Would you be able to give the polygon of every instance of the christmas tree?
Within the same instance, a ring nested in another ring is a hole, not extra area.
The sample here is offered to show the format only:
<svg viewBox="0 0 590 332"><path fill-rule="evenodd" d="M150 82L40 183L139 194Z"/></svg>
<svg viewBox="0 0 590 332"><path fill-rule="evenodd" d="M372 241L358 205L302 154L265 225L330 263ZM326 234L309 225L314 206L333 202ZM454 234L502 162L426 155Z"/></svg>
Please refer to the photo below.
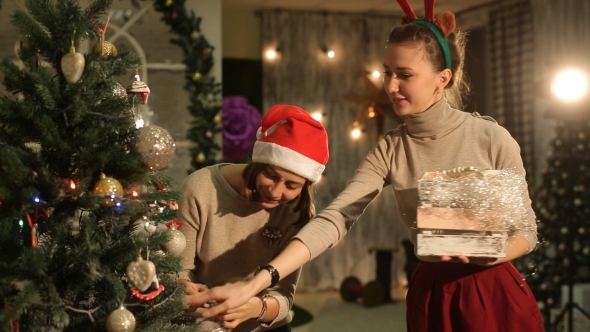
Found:
<svg viewBox="0 0 590 332"><path fill-rule="evenodd" d="M87 8L81 8L78 0L27 0L26 5L28 12L18 11L12 15L12 22L20 33L19 62L4 59L0 64L7 93L0 100L0 331L186 331L195 329L183 314L182 298L185 293L176 280L181 264L180 253L186 243L174 220L179 192L170 190L172 180L161 173L174 155L174 143L168 131L156 126L139 127L138 106L147 102L149 88L136 73L143 60L126 50L120 50L104 39L109 20L107 13L111 1L100 0L92 2ZM85 55L77 51L84 43L91 46Z"/></svg>
<svg viewBox="0 0 590 332"><path fill-rule="evenodd" d="M538 219L539 244L534 252L518 261L520 270L527 276L527 280L537 300L547 325L551 323L552 310L554 318L560 311L565 312L562 304L569 301L569 285L590 282L590 237L588 233L590 224L590 208L588 204L590 200L590 175L587 169L590 165L590 157L587 152L590 147L590 121L586 110L577 106L557 105L547 113L556 120L555 135L550 144L546 170L543 172L541 184L532 202Z"/></svg>

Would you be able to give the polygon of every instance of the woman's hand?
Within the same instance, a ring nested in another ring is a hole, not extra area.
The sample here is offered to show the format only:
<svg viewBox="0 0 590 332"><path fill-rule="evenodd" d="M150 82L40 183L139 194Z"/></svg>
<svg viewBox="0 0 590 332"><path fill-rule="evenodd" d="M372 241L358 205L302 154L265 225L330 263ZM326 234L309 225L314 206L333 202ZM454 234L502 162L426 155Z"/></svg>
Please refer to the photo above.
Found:
<svg viewBox="0 0 590 332"><path fill-rule="evenodd" d="M497 258L487 257L470 257L466 256L460 255L455 257L451 256L441 256L441 261L445 262L462 263L468 264L468 263L485 266L490 266L495 264L498 260Z"/></svg>
<svg viewBox="0 0 590 332"><path fill-rule="evenodd" d="M231 315L233 313L232 309L236 309L245 304L258 292L256 291L252 291L250 286L248 283L240 282L229 284L213 288L197 294L186 295L184 298L184 302L188 305L195 308L201 307L209 303L216 302L217 304L204 311L202 315L205 318L209 318L215 316Z"/></svg>
<svg viewBox="0 0 590 332"><path fill-rule="evenodd" d="M209 290L208 286L198 283L194 283L186 279L180 279L179 278L178 283L183 285L185 288L187 296L188 295L193 295L201 293L206 291Z"/></svg>
<svg viewBox="0 0 590 332"><path fill-rule="evenodd" d="M237 308L228 310L224 313L220 315L218 315L218 319L223 322L222 325L226 328L236 328L240 324L245 321L253 318L257 318L260 313L262 309L262 305L261 300L257 297L252 297L243 305Z"/></svg>

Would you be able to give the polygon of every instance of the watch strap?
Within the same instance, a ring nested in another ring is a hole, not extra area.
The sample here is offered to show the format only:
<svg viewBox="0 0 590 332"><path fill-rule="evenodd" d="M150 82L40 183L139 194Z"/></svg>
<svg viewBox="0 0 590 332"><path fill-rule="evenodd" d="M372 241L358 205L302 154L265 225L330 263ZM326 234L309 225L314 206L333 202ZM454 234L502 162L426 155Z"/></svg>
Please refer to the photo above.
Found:
<svg viewBox="0 0 590 332"><path fill-rule="evenodd" d="M280 279L279 273L273 266L269 265L260 265L256 270L254 274L258 274L261 270L267 270L269 273L271 277L271 283L270 287L274 287L278 282Z"/></svg>

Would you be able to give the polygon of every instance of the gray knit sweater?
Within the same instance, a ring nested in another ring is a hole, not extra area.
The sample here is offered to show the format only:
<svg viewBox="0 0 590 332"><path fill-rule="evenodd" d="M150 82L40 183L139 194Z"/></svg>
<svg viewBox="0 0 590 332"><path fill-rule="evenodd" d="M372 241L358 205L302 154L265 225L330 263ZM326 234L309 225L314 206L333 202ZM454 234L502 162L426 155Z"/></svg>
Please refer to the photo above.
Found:
<svg viewBox="0 0 590 332"><path fill-rule="evenodd" d="M394 191L401 218L407 227L412 242L416 243L417 232L415 226L418 202L417 180L427 171L438 171L461 167L473 166L479 169L513 169L523 175L525 174L518 144L505 129L492 120L451 108L444 98L425 112L406 116L405 124L387 133L374 149L363 160L347 186L330 205L305 226L297 236L310 250L312 259L337 242L347 233L369 204L384 187L391 186ZM528 239L531 251L537 244L536 220L533 218L526 223L526 229L512 229L508 235L518 235ZM418 257L423 260L433 260L428 257Z"/></svg>
<svg viewBox="0 0 590 332"><path fill-rule="evenodd" d="M215 165L197 171L188 176L180 186L184 197L179 203L179 220L185 224L179 228L188 240L183 255L183 276L195 282L206 284L210 287L218 286L252 277L256 268L271 261L294 236L299 229L292 224L298 217L288 206L282 205L270 210L263 209L258 203L250 202L234 190L223 177L219 169L221 165ZM290 311L297 282L300 274L300 269L282 280L274 287L264 291L279 300L280 312L274 321L264 326L252 319L243 323L232 331L262 331L283 325L291 321ZM281 238L271 242L263 234L264 230L275 226L282 234Z"/></svg>

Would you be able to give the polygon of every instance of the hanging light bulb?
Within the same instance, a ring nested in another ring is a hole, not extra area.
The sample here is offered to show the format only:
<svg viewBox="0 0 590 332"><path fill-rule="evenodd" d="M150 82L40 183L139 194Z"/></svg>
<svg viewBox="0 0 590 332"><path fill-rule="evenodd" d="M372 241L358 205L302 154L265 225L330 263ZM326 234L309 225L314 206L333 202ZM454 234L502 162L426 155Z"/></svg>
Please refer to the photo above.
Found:
<svg viewBox="0 0 590 332"><path fill-rule="evenodd" d="M322 118L323 118L323 114L322 113L318 111L319 112L315 112L311 114L311 117L316 120L316 121L321 122Z"/></svg>
<svg viewBox="0 0 590 332"><path fill-rule="evenodd" d="M368 106L367 115L370 118L372 118L376 116L376 114L373 106L370 106L369 108Z"/></svg>
<svg viewBox="0 0 590 332"><path fill-rule="evenodd" d="M273 49L268 49L265 53L265 57L270 60L273 60L277 58L278 56L279 51L280 51L278 47Z"/></svg>
<svg viewBox="0 0 590 332"><path fill-rule="evenodd" d="M372 76L375 78L379 78L381 76L381 72L376 70L374 72L373 70Z"/></svg>
<svg viewBox="0 0 590 332"><path fill-rule="evenodd" d="M361 135L362 131L360 127L360 122L358 121L354 121L352 130L351 130L350 134L353 139L358 139Z"/></svg>
<svg viewBox="0 0 590 332"><path fill-rule="evenodd" d="M562 72L557 75L552 86L552 90L555 95L560 99L564 101L574 101L579 99L585 95L588 87L587 77L581 71L575 70L567 70Z"/></svg>

